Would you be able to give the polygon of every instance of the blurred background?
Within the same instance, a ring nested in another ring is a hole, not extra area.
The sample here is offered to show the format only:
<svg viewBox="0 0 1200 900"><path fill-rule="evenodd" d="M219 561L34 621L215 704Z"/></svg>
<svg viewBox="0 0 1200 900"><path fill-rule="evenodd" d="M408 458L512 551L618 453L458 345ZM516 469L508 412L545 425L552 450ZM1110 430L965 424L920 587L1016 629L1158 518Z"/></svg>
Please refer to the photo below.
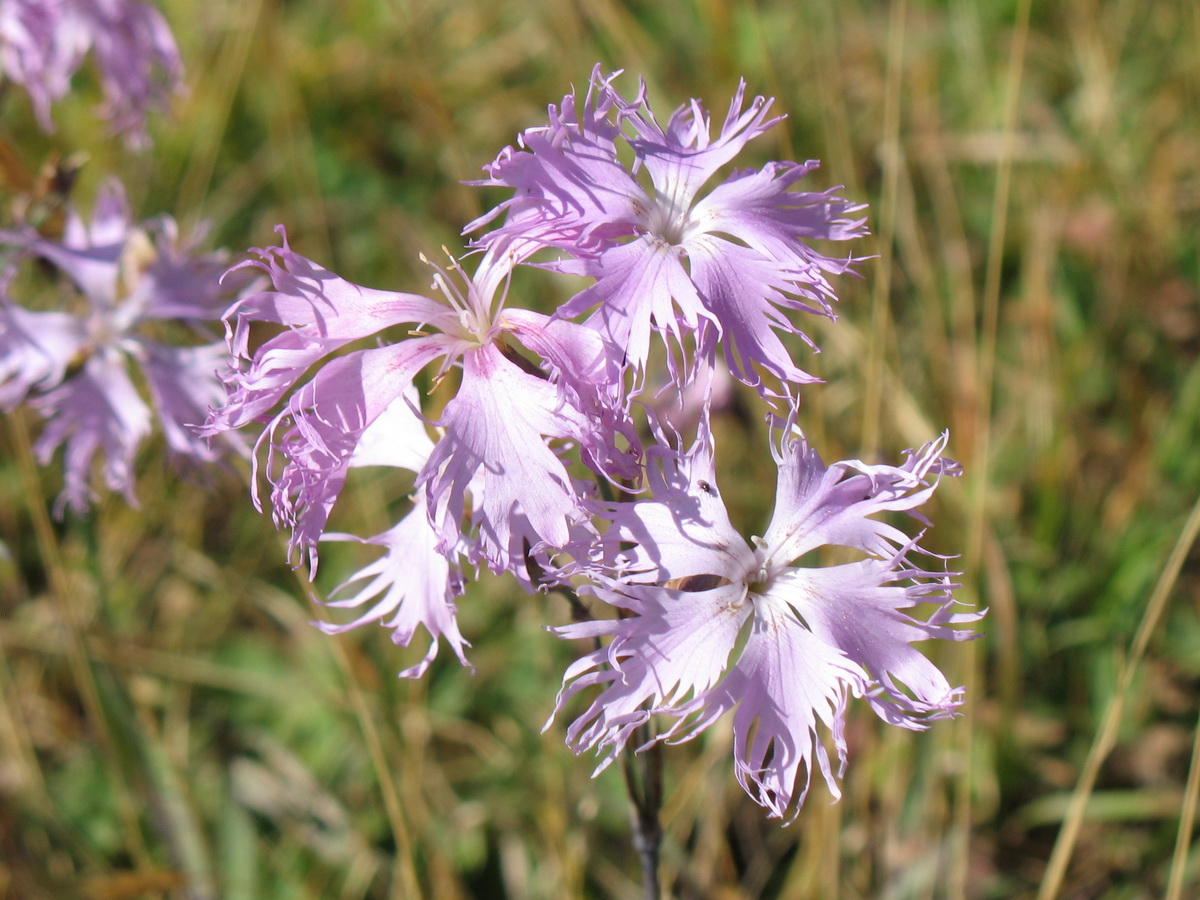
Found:
<svg viewBox="0 0 1200 900"><path fill-rule="evenodd" d="M153 148L133 155L96 120L94 68L80 74L73 97L55 106L56 135L42 135L19 91L4 96L0 128L30 166L86 148L74 199L86 211L106 174L123 178L138 218L169 212L187 228L208 220L210 247L274 245L274 225L285 223L293 248L359 285L424 292L430 277L416 256L462 249L461 227L503 197L462 184L600 63L629 95L642 74L658 117L695 96L721 121L740 77L789 117L737 160L821 159L807 189L838 186L870 207L860 278L840 280L840 321L810 326L821 353L797 358L829 383L806 391L803 426L826 459L891 460L945 430L967 473L938 490L929 547L961 558L964 601L990 608L979 642L926 648L968 698L962 717L917 734L886 726L860 701L849 710L850 761L837 805L818 782L790 828L768 820L734 781L727 729L667 751L663 882L670 897L691 898L1151 898L1200 892L1200 858L1181 829L1200 710L1200 563L1190 549L1189 515L1200 491L1200 15L1192 3L788 0L549 1L162 0L187 68L188 95L150 125ZM282 542L235 472L181 478L157 445L141 457L137 510L116 496L39 534L31 508L49 506L62 486L58 464L31 476L18 431L38 424L22 411L0 437L0 898L639 898L640 877L619 770L589 779L594 763L565 749L561 721L541 735L565 666L581 651L542 631L571 617L560 596L523 596L510 580L484 576L458 604L474 674L443 653L421 681L395 678L425 647L401 651L375 626L333 639L315 630L311 589L287 566ZM774 472L758 415L719 424L718 466L735 525L757 534L768 519ZM351 481L331 525L376 534L403 510L407 485L362 473ZM315 592L326 593L369 558L339 544L325 553ZM548 309L560 287L533 278L528 289Z"/></svg>

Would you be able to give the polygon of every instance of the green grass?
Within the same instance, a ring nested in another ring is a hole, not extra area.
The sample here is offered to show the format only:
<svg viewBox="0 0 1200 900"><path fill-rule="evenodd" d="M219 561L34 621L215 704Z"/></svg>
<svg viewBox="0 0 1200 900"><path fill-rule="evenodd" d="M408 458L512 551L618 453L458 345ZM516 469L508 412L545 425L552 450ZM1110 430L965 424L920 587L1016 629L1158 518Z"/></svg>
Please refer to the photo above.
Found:
<svg viewBox="0 0 1200 900"><path fill-rule="evenodd" d="M460 227L500 198L461 184L599 63L645 76L658 113L696 96L720 117L740 76L789 118L738 162L821 158L816 182L871 204L862 280L842 279L839 322L813 329L823 353L803 359L829 382L808 392L803 424L827 458L891 457L947 428L967 477L941 486L929 546L962 556L964 599L990 608L979 643L927 649L969 696L964 716L917 735L886 727L860 702L849 713L850 761L839 805L816 783L800 819L787 829L767 820L733 780L727 729L666 752L664 883L681 898L1031 898L1054 887L1046 869L1059 834L1073 833L1057 897L1122 899L1166 896L1200 705L1200 568L1185 556L1139 656L1129 651L1200 489L1200 61L1200 18L1183 3L1035 3L1022 42L1021 3L720 2L296 2L163 0L187 63L190 91L173 120L152 122L153 151L132 157L92 120L93 86L55 108L58 134L40 135L19 92L5 94L0 129L33 170L53 151L89 150L76 195L85 209L106 173L122 175L138 214L213 221L212 243L234 249L272 244L282 222L294 247L356 283L415 292L429 281L416 256L461 248ZM58 466L27 476L22 413L0 436L0 717L0 898L638 898L639 877L619 771L588 779L594 762L565 750L561 722L540 735L564 667L578 651L541 630L571 616L561 598L522 596L507 579L483 578L459 604L474 674L444 653L421 682L393 678L424 649L398 650L381 628L330 639L308 624L317 615L268 520L255 514L235 473L181 480L153 448L141 458L138 511L110 497L88 517L37 528L59 487ZM737 423L723 422L717 461L736 521L749 534L767 520L770 474L760 429L741 450ZM363 478L349 488L334 524L372 534L401 506L403 487ZM317 590L328 591L363 559L341 544L326 554ZM1107 718L1113 739L1073 814L1069 802ZM1179 874L1183 897L1200 885L1198 855ZM533 280L539 303L554 302L555 284Z"/></svg>

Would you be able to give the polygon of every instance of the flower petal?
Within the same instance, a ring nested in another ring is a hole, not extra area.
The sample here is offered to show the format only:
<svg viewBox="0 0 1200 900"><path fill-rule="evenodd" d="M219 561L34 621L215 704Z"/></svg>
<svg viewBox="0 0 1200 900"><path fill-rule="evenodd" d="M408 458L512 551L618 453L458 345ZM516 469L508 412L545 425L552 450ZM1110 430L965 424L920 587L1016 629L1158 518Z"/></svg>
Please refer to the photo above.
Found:
<svg viewBox="0 0 1200 900"><path fill-rule="evenodd" d="M274 407L315 362L353 341L371 335L393 324L406 322L423 323L448 313L443 305L423 296L374 290L349 283L310 260L291 251L282 228L283 247L253 250L257 257L232 268L231 272L251 266L266 272L275 289L253 294L238 301L225 314L229 347L234 356L250 363L228 379L229 396L225 406L212 412L204 433L213 434L250 424ZM281 325L287 329L251 351L251 327L260 322Z"/></svg>
<svg viewBox="0 0 1200 900"><path fill-rule="evenodd" d="M82 321L72 315L61 312L31 312L8 300L4 293L5 284L0 284L0 409L11 411L24 401L31 392L44 392L58 385L66 375L68 368L82 349L86 340L86 330Z"/></svg>
<svg viewBox="0 0 1200 900"><path fill-rule="evenodd" d="M795 568L778 577L772 589L772 596L795 610L815 636L861 666L879 689L868 698L876 712L889 723L913 729L925 729L930 721L951 717L962 701L963 688L952 688L940 670L911 644L933 638L968 641L977 635L951 626L977 621L983 613L951 613L955 605L947 575L910 568L901 556L888 560L868 559L844 565L815 569ZM936 612L923 622L904 611L926 603L937 604Z"/></svg>
<svg viewBox="0 0 1200 900"><path fill-rule="evenodd" d="M564 318L574 317L593 307L598 307L588 323L601 331L610 342L625 349L625 360L640 374L649 359L651 330L670 336L678 348L684 345L686 336L695 336L700 330L701 323L708 320L719 332L720 324L715 314L705 304L683 263L685 256L684 248L666 242L654 235L645 235L636 240L612 247L599 256L546 265L557 271L594 277L597 281L560 306L557 315Z"/></svg>
<svg viewBox="0 0 1200 900"><path fill-rule="evenodd" d="M591 652L567 669L553 715L557 715L578 692L599 685L603 688L588 708L568 727L567 741L574 751L608 750L597 772L608 765L640 725L649 721L655 712L671 712L694 697L705 694L721 677L740 630L751 613L740 585L728 585L704 592L688 592L651 585L621 585L618 591L598 587L595 592L601 600L636 614L627 618L565 626L551 630L564 639L612 637L610 646Z"/></svg>
<svg viewBox="0 0 1200 900"><path fill-rule="evenodd" d="M772 100L757 96L743 112L746 82L741 81L733 98L720 134L715 141L710 140L710 121L697 100L684 105L674 111L665 130L658 125L645 98L645 83L640 83L638 98L632 103L627 103L609 86L608 91L619 110L620 119L632 126L636 136L628 140L640 162L645 165L660 197L669 198L676 209L686 209L691 206L697 192L721 167L733 159L749 141L762 134L781 121L782 117L766 119Z"/></svg>
<svg viewBox="0 0 1200 900"><path fill-rule="evenodd" d="M399 646L408 647L419 625L425 627L433 640L421 662L399 672L400 677L417 678L423 674L436 656L440 640L444 638L464 666L469 666L464 651L469 644L458 630L454 598L462 594L465 585L454 555L439 552L422 496L418 495L410 512L396 525L382 534L365 539L343 534L325 534L322 541L353 541L385 547L385 554L353 575L331 593L327 606L343 608L358 607L374 601L369 609L351 622L338 624L323 621L314 623L326 634L340 633L374 620L393 631L392 639ZM352 596L337 600L331 599L356 583L365 582Z"/></svg>
<svg viewBox="0 0 1200 900"><path fill-rule="evenodd" d="M190 347L175 347L144 341L140 343L143 370L157 417L171 451L205 462L214 462L222 455L198 433L198 423L203 422L208 409L223 398L224 392L218 373L227 362L224 344L220 343ZM238 435L224 435L225 440L245 456L246 449Z"/></svg>
<svg viewBox="0 0 1200 900"><path fill-rule="evenodd" d="M471 184L514 188L514 196L467 226L464 233L475 231L506 212L506 223L483 237L484 244L520 237L555 246L568 246L585 255L614 238L630 235L639 208L647 209L651 201L619 159L615 142L621 129L608 118L617 98L606 87L613 76L601 78L599 65L593 71L587 94L581 108L574 91L563 98L560 107L549 106L549 125L528 129L519 136L517 148L506 147L485 170L490 177Z"/></svg>
<svg viewBox="0 0 1200 900"><path fill-rule="evenodd" d="M478 523L485 556L497 572L512 564L511 549L523 537L512 529L525 527L531 545L544 541L559 548L569 541L571 524L583 520L580 501L564 463L546 443L547 438L571 438L579 433L578 413L561 404L555 385L526 373L504 357L494 345L486 345L464 353L462 384L437 424L445 430L417 483L428 491L429 505L443 547L453 546L460 538L468 487L479 472L481 476Z"/></svg>
<svg viewBox="0 0 1200 900"><path fill-rule="evenodd" d="M581 426L576 436L582 447L588 467L612 479L624 479L627 484L635 483L640 475L641 445L633 422L627 411L628 397L623 380L623 359L619 358L617 346L607 341L594 329L568 321L525 310L507 309L503 322L519 340L543 361L549 378L560 392L559 408L568 407L576 412L570 417Z"/></svg>
<svg viewBox="0 0 1200 900"><path fill-rule="evenodd" d="M825 466L806 441L786 430L773 450L779 469L775 509L764 539L772 548L776 562L790 562L821 545L839 545L853 547L880 558L891 558L895 551L908 543L909 537L897 527L870 517L886 511L904 511L924 522L915 509L929 499L936 486L936 475L957 473L956 465L941 457L948 435L926 445L902 466L869 465L853 460Z"/></svg>
<svg viewBox="0 0 1200 900"><path fill-rule="evenodd" d="M103 452L103 476L108 489L122 492L130 506L138 506L134 490L133 459L139 444L150 433L151 421L150 410L140 398L127 373L123 359L117 353L91 355L78 374L33 401L33 406L47 419L44 428L33 449L42 465L48 464L59 446L65 446L64 488L54 507L59 516L67 505L80 514L87 509L94 496L89 484L94 457Z"/></svg>
<svg viewBox="0 0 1200 900"><path fill-rule="evenodd" d="M278 527L292 528L288 552L309 556L311 577L317 566L316 545L344 482L353 452L364 432L403 391L417 371L446 352L442 336L434 335L380 348L352 353L328 362L290 398L284 410L277 415L258 442L270 441L266 474L272 486L271 497L273 519ZM272 469L277 456L284 458L281 472ZM254 467L256 482L259 465L256 453Z"/></svg>
<svg viewBox="0 0 1200 900"><path fill-rule="evenodd" d="M698 712L699 718L676 741L688 740L729 709L736 709L733 723L735 772L744 789L774 817L793 819L805 800L815 761L835 799L841 795L837 783L845 764L844 710L848 696L861 696L867 686L861 669L835 648L810 632L798 619L769 604L757 603L751 633L742 654L719 685L675 711L681 723ZM818 722L830 732L839 763L835 772L818 730Z"/></svg>

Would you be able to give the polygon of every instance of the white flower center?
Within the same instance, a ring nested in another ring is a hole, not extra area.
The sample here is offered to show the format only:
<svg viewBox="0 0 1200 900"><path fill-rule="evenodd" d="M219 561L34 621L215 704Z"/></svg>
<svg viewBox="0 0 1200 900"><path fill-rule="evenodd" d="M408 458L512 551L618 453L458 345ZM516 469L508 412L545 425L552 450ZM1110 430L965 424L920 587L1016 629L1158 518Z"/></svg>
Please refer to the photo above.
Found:
<svg viewBox="0 0 1200 900"><path fill-rule="evenodd" d="M674 246L682 243L687 235L689 223L688 209L679 205L673 197L659 195L648 213L646 224L647 232Z"/></svg>
<svg viewBox="0 0 1200 900"><path fill-rule="evenodd" d="M461 289L445 270L420 253L420 259L435 270L434 287L442 294L453 314L436 323L443 332L465 340L472 341L480 346L492 343L500 330L499 323L507 296L507 281L499 299L495 302L492 296L485 297L474 280L468 276L456 260L450 257L451 270L458 275L463 285Z"/></svg>
<svg viewBox="0 0 1200 900"><path fill-rule="evenodd" d="M754 567L747 572L746 579L747 589L752 594L761 595L769 589L773 580L769 547L760 536L752 536L751 541L754 546Z"/></svg>

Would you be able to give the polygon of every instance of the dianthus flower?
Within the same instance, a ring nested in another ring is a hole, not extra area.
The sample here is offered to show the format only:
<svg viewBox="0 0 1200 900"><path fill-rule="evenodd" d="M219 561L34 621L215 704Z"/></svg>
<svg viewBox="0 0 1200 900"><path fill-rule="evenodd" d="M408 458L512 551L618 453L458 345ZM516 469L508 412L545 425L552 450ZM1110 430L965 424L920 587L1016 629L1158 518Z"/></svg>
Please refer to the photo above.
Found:
<svg viewBox="0 0 1200 900"><path fill-rule="evenodd" d="M101 112L116 133L123 133L132 146L146 145L145 120L148 111L166 109L172 95L182 88L182 65L178 50L165 19L155 7L138 0L0 0L0 73L26 88L40 125L48 132L54 130L49 107L68 93L71 79L90 50L94 55L104 98Z"/></svg>
<svg viewBox="0 0 1200 900"><path fill-rule="evenodd" d="M203 420L209 406L224 394L216 371L226 363L223 344L203 328L204 321L215 322L230 302L230 291L221 289L220 276L227 264L221 256L196 256L194 242L179 244L175 223L166 217L133 226L121 184L111 180L100 190L90 227L72 210L68 216L61 244L29 230L0 232L0 242L44 259L65 275L81 293L83 312L29 310L0 290L0 407L9 411L28 400L46 421L34 450L45 465L61 445L65 448L64 489L57 504L83 512L95 497L89 485L94 458L100 453L104 461L104 482L136 504L132 463L136 451L157 420L173 453L202 462L216 461L220 453L188 427ZM175 346L158 339L173 319L184 323L207 343ZM139 371L150 397L149 407L141 396L130 367Z"/></svg>
<svg viewBox="0 0 1200 900"><path fill-rule="evenodd" d="M779 334L805 335L784 314L791 309L833 317L834 291L825 275L846 271L854 260L827 258L806 241L851 239L864 234L863 219L851 217L860 207L838 196L835 189L815 193L792 190L818 163L773 162L760 169L735 170L703 197L700 190L747 145L782 119L766 117L771 101L758 96L744 109L745 83L739 85L717 139L711 138L709 118L696 100L674 111L664 129L653 116L642 82L634 102L625 101L596 67L582 107L573 92L551 109L549 125L528 129L487 168L489 178L474 184L510 187L515 195L467 227L472 231L506 213L505 223L481 239L481 243L522 237L566 252L572 258L544 264L549 269L592 277L596 281L561 307L557 315L570 318L595 307L591 321L627 352L628 361L640 374L649 358L651 331L667 335L680 347L690 337L700 357L711 357L719 343L731 373L769 397L780 390L763 382L759 368L787 385L817 380L795 365ZM632 150L632 167L621 162L619 141ZM637 177L644 168L649 184Z"/></svg>
<svg viewBox="0 0 1200 900"><path fill-rule="evenodd" d="M315 548L342 487L355 449L370 426L396 401L420 370L437 362L436 379L458 366L462 381L436 422L442 433L417 477L442 552L455 547L471 529L486 561L496 571L518 568L514 547L561 546L570 539L572 526L584 520L580 492L560 451L575 444L591 470L629 479L637 474L637 442L625 414L615 353L595 330L506 304L509 273L522 254L518 248L496 245L482 257L472 278L453 265L464 287L439 268L433 281L440 299L370 289L351 284L290 250L285 239L283 247L260 250L252 264L267 273L276 289L246 298L227 312L230 348L247 365L229 379L228 402L211 415L205 432L213 435L266 418L267 468L275 523L291 529L291 550L307 554L315 572ZM417 326L401 341L331 357L350 343L395 325ZM282 325L287 329L250 352L249 329L256 321ZM310 367L319 363L315 376L299 385ZM468 495L476 502L468 518ZM281 401L283 410L268 414Z"/></svg>
<svg viewBox="0 0 1200 900"><path fill-rule="evenodd" d="M572 624L554 630L563 638L611 639L567 669L555 713L577 694L598 685L602 690L566 732L572 748L606 750L600 769L608 765L636 731L659 714L671 723L649 740L687 741L727 712L733 713L735 771L742 786L775 817L794 817L806 794L815 765L835 795L846 757L843 723L847 698L864 696L885 721L916 730L953 713L963 696L911 643L932 638L965 639L972 634L954 627L978 619L978 614L955 612L950 577L913 563L917 541L875 515L914 511L932 495L940 475L957 473L954 464L942 458L945 436L912 453L900 467L845 461L827 466L789 426L772 450L779 471L774 513L765 534L747 542L732 528L715 481L711 444L704 429L689 453L655 453L662 463L651 477L652 499L609 505L603 514L612 522L602 560L585 560L580 569L594 579L594 596L619 610L620 618ZM828 545L852 548L864 557L841 565L816 566L811 554ZM818 724L829 733L839 762L836 774ZM925 603L933 610L921 619L907 611Z"/></svg>

